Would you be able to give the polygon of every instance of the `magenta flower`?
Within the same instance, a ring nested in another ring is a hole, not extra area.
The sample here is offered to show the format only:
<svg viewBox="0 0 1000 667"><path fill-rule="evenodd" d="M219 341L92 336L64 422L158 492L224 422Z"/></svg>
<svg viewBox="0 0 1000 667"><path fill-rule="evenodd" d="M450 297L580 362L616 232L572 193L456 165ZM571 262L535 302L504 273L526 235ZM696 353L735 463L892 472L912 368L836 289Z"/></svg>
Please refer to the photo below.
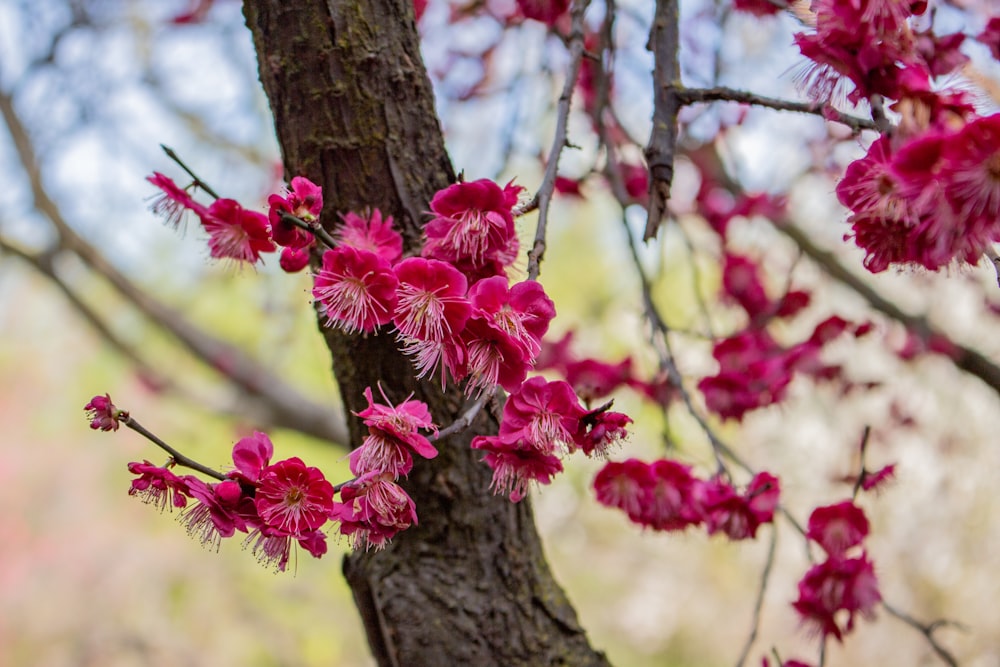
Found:
<svg viewBox="0 0 1000 667"><path fill-rule="evenodd" d="M120 421L128 419L129 415L127 411L118 409L112 402L108 393L103 396L94 396L84 408L90 421L90 428L95 430L110 431L116 431L119 427Z"/></svg>
<svg viewBox="0 0 1000 667"><path fill-rule="evenodd" d="M314 278L313 296L322 306L327 318L327 326L338 326L348 333L361 331L371 333L380 325L387 324L391 319L396 303L396 289L398 282L388 262L373 252L343 246L325 251L321 268Z"/></svg>
<svg viewBox="0 0 1000 667"><path fill-rule="evenodd" d="M628 436L627 425L632 423L632 419L623 413L613 412L605 408L595 410L585 414L580 418L577 431L574 435L574 443L587 457L595 455L602 458L606 457L609 451Z"/></svg>
<svg viewBox="0 0 1000 667"><path fill-rule="evenodd" d="M466 297L467 283L465 276L446 262L415 257L406 259L395 266L394 270L399 281L397 304L393 320L402 339L442 342L451 339L461 332L471 314L472 306Z"/></svg>
<svg viewBox="0 0 1000 667"><path fill-rule="evenodd" d="M567 380L581 400L587 405L591 405L593 401L606 397L619 387L629 382L632 378L632 359L628 357L617 364L611 364L598 360L589 358L566 363L564 373Z"/></svg>
<svg viewBox="0 0 1000 667"><path fill-rule="evenodd" d="M373 547L380 550L397 533L417 523L415 504L408 494L385 473L367 473L340 490L343 503L335 502L330 518L340 521L340 534L350 537L354 550Z"/></svg>
<svg viewBox="0 0 1000 667"><path fill-rule="evenodd" d="M286 198L276 194L268 197L268 217L274 242L287 248L299 249L311 246L315 242L312 234L282 219L282 212L294 216L306 222L312 222L318 219L322 211L323 205L322 189L304 177L296 177L292 179Z"/></svg>
<svg viewBox="0 0 1000 667"><path fill-rule="evenodd" d="M199 539L202 544L217 551L223 537L231 537L236 531L247 532L249 527L259 524L253 500L247 493L248 489L235 480L230 480L209 485L194 476L185 476L188 495L198 501L195 505L188 507L178 518L186 524L188 534Z"/></svg>
<svg viewBox="0 0 1000 667"><path fill-rule="evenodd" d="M290 560L294 540L314 557L319 558L327 552L326 536L320 531L309 531L293 535L265 525L259 527L249 534L244 542L244 548L249 547L252 553L261 564L274 566L277 571L285 571Z"/></svg>
<svg viewBox="0 0 1000 667"><path fill-rule="evenodd" d="M812 567L798 584L799 598L792 605L807 624L825 637L831 635L841 641L843 634L853 629L854 617L857 613L869 618L874 617L874 607L881 599L874 567L863 552L860 557L847 559L841 558L831 558ZM837 614L842 611L847 611L847 620L845 624L838 623Z"/></svg>
<svg viewBox="0 0 1000 667"><path fill-rule="evenodd" d="M494 471L491 487L496 494L508 494L511 502L518 502L526 496L531 482L535 481L541 484L549 484L554 476L564 469L558 457L540 451L523 440L510 442L498 436L475 436L470 447L486 451L483 459Z"/></svg>
<svg viewBox="0 0 1000 667"><path fill-rule="evenodd" d="M266 526L294 536L319 529L326 522L333 507L333 487L318 468L308 467L298 458L290 458L268 466L262 472L254 499L258 515Z"/></svg>
<svg viewBox="0 0 1000 667"><path fill-rule="evenodd" d="M367 219L352 212L348 212L343 218L343 224L337 229L335 236L340 245L353 247L360 250L368 250L385 259L391 265L395 265L401 257L403 244L402 235L393 228L393 216L387 216L383 219L381 212L375 208Z"/></svg>
<svg viewBox="0 0 1000 667"><path fill-rule="evenodd" d="M150 208L154 214L162 216L167 223L176 228L180 226L187 211L193 211L200 217L208 214L208 208L196 202L186 190L181 188L170 178L158 172L154 172L152 176L147 177L147 181L160 189L161 193L153 198Z"/></svg>
<svg viewBox="0 0 1000 667"><path fill-rule="evenodd" d="M308 247L300 248L284 247L279 258L279 266L287 273L297 273L304 269L309 263L311 255Z"/></svg>
<svg viewBox="0 0 1000 667"><path fill-rule="evenodd" d="M371 388L367 387L364 394L370 406L356 415L362 418L370 433L360 446L350 453L350 464L352 472L358 476L370 473L389 473L393 479L408 475L413 465L412 452L429 459L437 456L438 452L427 438L418 433L418 429L436 429L426 404L415 400L407 400L394 408L383 393L383 398L388 405L374 404Z"/></svg>
<svg viewBox="0 0 1000 667"><path fill-rule="evenodd" d="M608 462L596 475L593 484L598 502L605 506L619 509L625 512L632 521L638 521L644 515L647 501L647 490L653 486L653 478L649 465L637 459L628 459L622 462Z"/></svg>
<svg viewBox="0 0 1000 667"><path fill-rule="evenodd" d="M267 219L264 215L244 209L239 203L231 199L217 199L200 218L203 226L208 233L210 253L213 258L220 259L225 258L252 263L259 261L261 253L275 251L275 246L271 239Z"/></svg>
<svg viewBox="0 0 1000 667"><path fill-rule="evenodd" d="M141 463L134 462L128 463L128 471L140 476L133 480L128 493L141 499L145 503L157 506L161 512L166 508L183 508L187 506L188 490L187 482L166 468L155 466L146 460Z"/></svg>
<svg viewBox="0 0 1000 667"><path fill-rule="evenodd" d="M531 366L532 360L522 342L482 317L476 316L469 320L463 333L462 338L466 359L466 371L469 377L469 382L466 389L469 394L492 389L499 385L508 391L514 391L524 381Z"/></svg>
<svg viewBox="0 0 1000 667"><path fill-rule="evenodd" d="M864 539L869 533L869 523L862 509L849 500L833 505L816 508L811 514L808 522L807 537L818 543L830 557L843 557L850 548L861 545Z"/></svg>
<svg viewBox="0 0 1000 667"><path fill-rule="evenodd" d="M504 332L524 347L526 357L533 361L541 350L541 339L547 331L549 324L556 314L554 305L538 281L528 280L509 287L506 277L497 276L476 282L469 291L469 298L476 315L488 320L494 327Z"/></svg>
<svg viewBox="0 0 1000 667"><path fill-rule="evenodd" d="M495 183L485 178L472 182L455 184L436 193L430 205L435 217L425 226L426 242L422 253L424 257L437 259L461 266L465 263L473 270L488 266L492 261L508 267L516 258L518 245L514 227L512 209L522 188L509 183L502 189Z"/></svg>
<svg viewBox="0 0 1000 667"><path fill-rule="evenodd" d="M778 479L767 473L760 473L753 478L745 493L739 493L726 481L717 477L701 485L698 491L706 528L709 534L723 532L732 540L755 538L758 527L763 523L770 523L773 519L774 510L777 506L780 489Z"/></svg>
<svg viewBox="0 0 1000 667"><path fill-rule="evenodd" d="M554 26L559 19L567 15L569 4L569 0L517 0L517 5L521 12L526 18L536 20L550 26Z"/></svg>
<svg viewBox="0 0 1000 667"><path fill-rule="evenodd" d="M574 444L574 437L579 427L579 420L586 413L570 385L564 381L548 381L539 376L526 380L509 396L504 408L498 435L508 441L522 440L543 454L550 455L568 451Z"/></svg>
<svg viewBox="0 0 1000 667"><path fill-rule="evenodd" d="M228 477L252 486L256 486L260 480L263 471L268 465L274 451L272 442L265 433L255 431L253 435L241 439L233 447L232 456L236 469L229 473Z"/></svg>

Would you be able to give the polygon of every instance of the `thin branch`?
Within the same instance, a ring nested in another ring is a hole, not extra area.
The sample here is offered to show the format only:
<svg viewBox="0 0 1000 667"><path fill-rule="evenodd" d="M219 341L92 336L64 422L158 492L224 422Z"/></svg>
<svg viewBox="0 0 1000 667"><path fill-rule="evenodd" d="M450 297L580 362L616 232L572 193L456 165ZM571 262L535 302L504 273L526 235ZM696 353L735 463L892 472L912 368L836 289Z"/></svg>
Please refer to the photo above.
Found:
<svg viewBox="0 0 1000 667"><path fill-rule="evenodd" d="M681 86L678 54L679 50L679 4L677 0L657 0L647 48L654 54L653 84L654 88L654 106L651 135L645 151L645 156L649 171L649 195L647 224L643 236L644 241L654 238L666 214L674 172L674 161L678 130L678 114L682 104L679 92Z"/></svg>
<svg viewBox="0 0 1000 667"><path fill-rule="evenodd" d="M750 633L736 663L736 667L743 667L758 634L761 615L768 582L775 561L777 538L777 526L771 525L771 538L764 568L761 575L760 586L754 608Z"/></svg>
<svg viewBox="0 0 1000 667"><path fill-rule="evenodd" d="M197 471L221 481L225 481L227 479L225 475L215 470L197 462L184 455L166 443L157 436L145 428L129 415L125 417L121 420L124 425L142 435L152 442L166 451L177 465L183 466Z"/></svg>
<svg viewBox="0 0 1000 667"><path fill-rule="evenodd" d="M216 199L222 198L211 187L197 176L179 157L174 150L160 143L161 148L167 156L182 168L193 180L195 185L200 188L209 195Z"/></svg>
<svg viewBox="0 0 1000 667"><path fill-rule="evenodd" d="M536 280L540 272L540 263L546 250L546 232L549 206L553 194L560 156L567 143L568 121L573 94L580 71L584 50L584 32L583 17L590 0L575 0L571 15L572 19L571 35L569 40L570 60L562 92L558 101L555 135L547 159L546 167L542 182L532 202L537 202L538 210L538 218L533 245L528 254L527 274L529 280ZM530 210L530 204L526 209Z"/></svg>
<svg viewBox="0 0 1000 667"><path fill-rule="evenodd" d="M934 651L943 662L951 667L958 667L958 663L955 657L936 640L933 633L939 628L949 626L964 630L964 626L954 621L938 620L925 625L903 611L897 609L883 600L881 605L889 614L909 625L921 633Z"/></svg>
<svg viewBox="0 0 1000 667"><path fill-rule="evenodd" d="M282 211L281 216L282 221L286 222L311 234L329 248L333 248L337 246L336 240L317 222L309 223L289 213Z"/></svg>
<svg viewBox="0 0 1000 667"><path fill-rule="evenodd" d="M58 235L60 248L76 254L82 262L107 280L129 302L147 317L175 337L188 352L220 373L245 393L269 405L273 412L275 424L333 442L346 443L349 439L346 424L340 412L312 401L235 346L214 337L186 320L180 313L141 289L110 263L102 254L75 232L63 216L60 209L44 187L37 158L26 128L14 108L11 96L5 91L0 91L0 114L4 119L11 135L22 167L28 177L36 209L50 221Z"/></svg>
<svg viewBox="0 0 1000 667"><path fill-rule="evenodd" d="M880 130L878 124L874 121L841 112L827 103L797 102L765 96L721 86L709 88L683 88L675 91L683 105L720 101L726 101L759 106L781 111L788 111L818 115L828 120L843 124L856 133L862 130Z"/></svg>
<svg viewBox="0 0 1000 667"><path fill-rule="evenodd" d="M465 430L470 427L472 423L483 407L494 395L496 391L484 392L461 416L448 426L440 430L435 434L427 439L432 442L435 442Z"/></svg>

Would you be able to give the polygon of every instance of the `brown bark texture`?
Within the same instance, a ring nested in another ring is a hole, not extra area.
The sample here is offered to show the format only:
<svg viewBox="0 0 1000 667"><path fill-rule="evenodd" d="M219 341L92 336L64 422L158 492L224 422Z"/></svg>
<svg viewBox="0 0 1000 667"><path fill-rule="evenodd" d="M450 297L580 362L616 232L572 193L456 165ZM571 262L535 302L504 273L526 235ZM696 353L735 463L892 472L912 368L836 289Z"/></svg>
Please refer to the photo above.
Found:
<svg viewBox="0 0 1000 667"><path fill-rule="evenodd" d="M496 432L496 418L484 409L469 430L437 443L441 454L432 461L419 460L404 486L415 500L420 524L398 535L384 551L352 554L343 563L377 663L388 666L513 665L608 665L605 655L591 648L574 611L549 571L527 499L516 505L488 490L492 472L468 446L474 435ZM243 10L255 41L262 84L269 98L287 176L303 175L323 186L325 206L322 218L328 230L336 228L340 213L375 208L393 216L412 254L419 247L421 221L435 192L455 181L435 111L432 89L423 64L410 0L246 0ZM437 424L447 426L461 414L467 401L460 390L450 385L444 393L437 382L416 381L410 361L399 352L392 333L350 337L321 327L332 356L332 366L348 412L367 408L362 390L379 382L392 402L404 401L410 393L428 404ZM353 447L364 437L360 420L348 415Z"/></svg>

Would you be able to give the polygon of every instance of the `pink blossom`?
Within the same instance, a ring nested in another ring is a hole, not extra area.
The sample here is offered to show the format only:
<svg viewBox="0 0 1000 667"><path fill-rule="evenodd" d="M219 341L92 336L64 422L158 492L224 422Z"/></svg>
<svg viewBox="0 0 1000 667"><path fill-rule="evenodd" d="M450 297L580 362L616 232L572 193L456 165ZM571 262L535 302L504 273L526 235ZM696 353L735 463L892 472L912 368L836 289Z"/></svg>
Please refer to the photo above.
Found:
<svg viewBox="0 0 1000 667"><path fill-rule="evenodd" d="M508 494L511 502L518 502L526 496L531 482L535 481L541 484L549 484L554 476L564 469L558 457L540 451L523 440L508 441L498 436L476 436L471 443L472 448L486 451L483 459L494 471L491 487L496 494Z"/></svg>
<svg viewBox="0 0 1000 667"><path fill-rule="evenodd" d="M474 316L468 322L462 334L462 341L466 356L466 370L469 376L468 393L491 389L499 385L508 391L514 391L525 380L532 361L523 343L481 316Z"/></svg>
<svg viewBox="0 0 1000 667"><path fill-rule="evenodd" d="M129 412L118 409L112 402L108 393L103 396L94 396L83 409L88 413L87 417L90 421L90 429L106 431L116 431L119 427L120 421L129 419Z"/></svg>
<svg viewBox="0 0 1000 667"><path fill-rule="evenodd" d="M518 7L526 18L537 20L550 26L554 26L558 20L567 14L569 6L569 0L517 0Z"/></svg>
<svg viewBox="0 0 1000 667"><path fill-rule="evenodd" d="M444 355L451 361L462 356L456 352L461 344L458 336L464 328L473 308L466 297L467 282L464 275L446 262L410 257L393 267L399 282L397 290L397 303L393 318L406 352L414 356L419 378L433 373Z"/></svg>
<svg viewBox="0 0 1000 667"><path fill-rule="evenodd" d="M475 314L487 320L496 328L500 329L524 347L526 357L532 361L539 353L541 348L541 339L547 331L550 322L555 316L554 304L537 281L524 281L508 287L506 278L499 276L478 281L469 291L469 299L474 309Z"/></svg>
<svg viewBox="0 0 1000 667"><path fill-rule="evenodd" d="M244 209L239 203L231 199L217 199L201 217L202 224L209 235L209 246L211 257L218 259L226 258L253 263L259 261L261 253L275 251L275 245L271 240L267 219L264 215Z"/></svg>
<svg viewBox="0 0 1000 667"><path fill-rule="evenodd" d="M632 521L654 529L667 531L682 530L689 526L702 523L702 510L699 504L697 486L702 483L692 475L690 466L672 460L662 459L649 464L633 459L620 463L610 462L598 473L594 483L598 501L608 506L622 508Z"/></svg>
<svg viewBox="0 0 1000 667"><path fill-rule="evenodd" d="M856 558L831 558L812 567L798 584L799 598L792 605L807 624L825 637L831 635L842 641L843 634L852 630L856 612L868 618L874 617L874 607L881 599L873 566L864 553ZM840 623L836 617L840 611L847 611L847 623Z"/></svg>
<svg viewBox="0 0 1000 667"><path fill-rule="evenodd" d="M268 201L269 206L268 219L270 223L274 242L285 247L298 249L307 247L313 244L314 238L312 234L286 221L281 214L289 214L305 222L317 221L322 211L323 205L322 189L304 177L299 176L292 179L287 196L283 197L277 194L269 196Z"/></svg>
<svg viewBox="0 0 1000 667"><path fill-rule="evenodd" d="M548 381L541 377L533 377L522 383L509 397L504 406L499 435L509 441L521 439L545 455L566 451L573 446L574 436L579 427L579 420L585 413L570 385L564 381Z"/></svg>
<svg viewBox="0 0 1000 667"><path fill-rule="evenodd" d="M865 491L876 491L876 493L880 490L892 480L895 474L895 464L889 464L874 472L863 471L861 477L861 488Z"/></svg>
<svg viewBox="0 0 1000 667"><path fill-rule="evenodd" d="M143 502L157 506L162 512L166 507L176 508L183 508L187 505L188 489L186 482L166 468L155 466L148 461L132 462L128 464L128 470L139 477L132 480L128 495L139 497Z"/></svg>
<svg viewBox="0 0 1000 667"><path fill-rule="evenodd" d="M504 266L510 265L516 257L518 245L514 227L512 209L522 188L509 183L502 189L495 183L486 178L472 182L455 184L436 193L430 205L435 217L425 226L426 242L422 253L424 257L438 259L459 265L467 261L469 269L474 270L486 266L495 261Z"/></svg>
<svg viewBox="0 0 1000 667"><path fill-rule="evenodd" d="M613 412L604 407L587 413L580 418L578 431L574 434L574 442L586 456L606 457L610 449L628 436L627 425L632 423L632 419L623 413Z"/></svg>
<svg viewBox="0 0 1000 667"><path fill-rule="evenodd" d="M647 497L647 491L654 483L649 465L636 459L629 459L623 462L609 462L598 472L593 483L597 501L606 506L623 510L631 520L638 522L644 514Z"/></svg>
<svg viewBox="0 0 1000 667"><path fill-rule="evenodd" d="M428 439L418 433L418 429L436 429L426 404L415 400L407 400L397 406L377 404L373 403L373 394L370 387L364 391L369 404L368 408L355 414L363 419L364 423L369 429L369 434L360 446L350 453L351 471L358 476L373 472L390 473L393 479L407 475L413 467L412 452L428 459L436 457L438 452Z"/></svg>
<svg viewBox="0 0 1000 667"><path fill-rule="evenodd" d="M321 268L314 278L313 296L322 306L327 318L327 326L338 326L348 333L362 331L369 333L390 321L396 304L396 289L398 282L388 262L373 252L342 246L324 252Z"/></svg>
<svg viewBox="0 0 1000 667"><path fill-rule="evenodd" d="M254 500L258 515L266 525L294 536L319 529L327 520L333 506L333 487L318 468L308 467L298 458L290 458L268 466L262 472Z"/></svg>
<svg viewBox="0 0 1000 667"><path fill-rule="evenodd" d="M777 506L780 489L778 479L766 472L756 474L744 493L739 493L727 482L717 477L700 486L698 492L708 534L723 532L732 540L739 540L756 537L757 528L763 523L770 523L773 519L774 510Z"/></svg>
<svg viewBox="0 0 1000 667"><path fill-rule="evenodd" d="M975 37L975 39L989 48L992 54L994 59L1000 60L1000 16L995 16L990 19L982 32Z"/></svg>
<svg viewBox="0 0 1000 667"><path fill-rule="evenodd" d="M187 525L188 534L199 539L203 545L218 550L222 537L231 537L236 531L247 532L248 528L259 522L253 500L238 481L229 480L209 485L194 476L185 476L185 480L189 495L199 502L187 508L180 516L180 520Z"/></svg>
<svg viewBox="0 0 1000 667"><path fill-rule="evenodd" d="M350 537L354 549L375 547L380 550L397 533L417 523L417 516L413 500L401 487L390 479L388 474L372 472L362 476L341 489L342 503L335 502L330 518L340 521L340 534Z"/></svg>
<svg viewBox="0 0 1000 667"><path fill-rule="evenodd" d="M818 543L830 557L843 557L850 548L860 545L869 532L869 523L862 509L849 500L833 505L817 508L811 513L808 524L807 537Z"/></svg>
<svg viewBox="0 0 1000 667"><path fill-rule="evenodd" d="M585 404L590 405L593 401L606 397L619 387L629 382L632 378L632 359L628 357L617 364L611 364L598 360L589 358L570 362L565 365L565 377L579 397Z"/></svg>
<svg viewBox="0 0 1000 667"><path fill-rule="evenodd" d="M309 248L300 248L284 247L279 258L279 266L287 273L297 273L304 269L309 263L311 256Z"/></svg>
<svg viewBox="0 0 1000 667"><path fill-rule="evenodd" d="M397 264L402 255L403 239L399 231L394 229L392 216L383 217L379 209L374 209L367 218L361 216L353 212L349 212L342 217L343 224L336 229L335 236L338 242L342 245L370 251L383 258L391 265Z"/></svg>
<svg viewBox="0 0 1000 667"><path fill-rule="evenodd" d="M273 444L267 435L262 432L255 431L252 435L241 439L233 446L232 456L236 469L229 473L228 477L253 486L257 485L264 469L268 466L273 453Z"/></svg>
<svg viewBox="0 0 1000 667"><path fill-rule="evenodd" d="M147 181L160 189L161 193L153 198L150 208L154 214L162 216L167 223L176 228L180 226L186 212L190 210L201 216L207 215L208 208L196 202L186 190L179 187L173 180L159 172L155 172L152 176L147 177Z"/></svg>
<svg viewBox="0 0 1000 667"><path fill-rule="evenodd" d="M777 3L770 0L734 0L733 5L733 9L760 17L773 15L782 11L782 7Z"/></svg>
<svg viewBox="0 0 1000 667"><path fill-rule="evenodd" d="M747 258L727 253L724 258L722 284L724 293L743 308L752 321L758 321L770 315L773 309L773 305L766 293L756 264Z"/></svg>

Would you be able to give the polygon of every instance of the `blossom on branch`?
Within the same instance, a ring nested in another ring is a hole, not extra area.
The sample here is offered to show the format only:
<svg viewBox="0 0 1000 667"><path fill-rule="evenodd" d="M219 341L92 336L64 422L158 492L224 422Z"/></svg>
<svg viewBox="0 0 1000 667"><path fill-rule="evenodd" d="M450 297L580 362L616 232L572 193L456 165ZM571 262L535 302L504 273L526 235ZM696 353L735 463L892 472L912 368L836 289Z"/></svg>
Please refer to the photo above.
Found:
<svg viewBox="0 0 1000 667"><path fill-rule="evenodd" d="M313 296L321 306L327 318L326 326L339 327L347 333L363 332L372 333L379 326L391 321L397 298L396 290L398 281L388 261L372 252L344 246L324 251L321 268L314 278Z"/></svg>
<svg viewBox="0 0 1000 667"><path fill-rule="evenodd" d="M90 421L90 429L106 431L117 431L122 420L130 417L127 411L118 409L113 403L108 393L103 396L94 396L84 408Z"/></svg>
<svg viewBox="0 0 1000 667"><path fill-rule="evenodd" d="M267 218L262 214L244 209L239 203L231 199L218 199L200 216L202 225L209 235L209 246L211 257L218 259L231 259L253 264L260 260L261 253L272 252L276 249L271 239Z"/></svg>

